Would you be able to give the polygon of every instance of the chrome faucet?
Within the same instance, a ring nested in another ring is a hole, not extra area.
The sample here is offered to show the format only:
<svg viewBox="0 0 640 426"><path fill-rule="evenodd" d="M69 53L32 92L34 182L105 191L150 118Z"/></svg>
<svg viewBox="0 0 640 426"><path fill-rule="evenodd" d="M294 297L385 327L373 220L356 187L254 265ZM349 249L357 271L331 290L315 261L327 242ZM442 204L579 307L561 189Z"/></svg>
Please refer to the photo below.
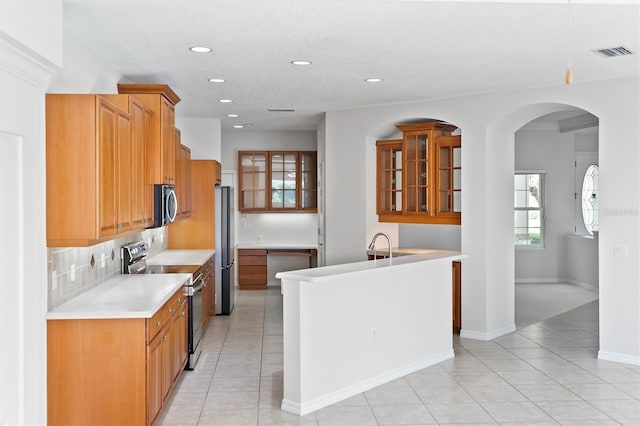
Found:
<svg viewBox="0 0 640 426"><path fill-rule="evenodd" d="M381 232L377 232L373 237L368 247L369 250L373 250L373 258L375 261L376 257L376 248L375 243L378 237L381 236L385 237L387 239L388 245L389 259L393 258L392 257L392 245L390 237L386 234Z"/></svg>

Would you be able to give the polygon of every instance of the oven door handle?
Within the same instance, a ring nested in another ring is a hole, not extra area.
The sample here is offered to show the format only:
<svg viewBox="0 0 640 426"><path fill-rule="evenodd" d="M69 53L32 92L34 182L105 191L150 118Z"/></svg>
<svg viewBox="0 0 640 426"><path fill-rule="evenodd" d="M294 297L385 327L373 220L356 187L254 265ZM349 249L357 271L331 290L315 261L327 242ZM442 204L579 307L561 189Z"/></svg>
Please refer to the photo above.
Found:
<svg viewBox="0 0 640 426"><path fill-rule="evenodd" d="M201 291L205 286L205 284L203 280L200 280L195 282L200 282L200 284L196 286L197 285L187 287L188 289L188 296L192 296L199 291Z"/></svg>

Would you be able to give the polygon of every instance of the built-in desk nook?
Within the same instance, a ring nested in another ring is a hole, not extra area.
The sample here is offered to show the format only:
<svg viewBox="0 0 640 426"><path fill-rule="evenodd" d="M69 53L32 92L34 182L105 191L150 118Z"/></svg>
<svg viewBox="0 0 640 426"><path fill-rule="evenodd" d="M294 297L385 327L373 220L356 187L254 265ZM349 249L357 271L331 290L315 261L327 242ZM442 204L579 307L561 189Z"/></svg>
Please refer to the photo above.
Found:
<svg viewBox="0 0 640 426"><path fill-rule="evenodd" d="M317 266L317 249L311 246L281 245L260 245L256 246L238 245L238 284L241 289L262 289L266 288L268 281L267 265L269 257L308 257L308 267L311 268Z"/></svg>

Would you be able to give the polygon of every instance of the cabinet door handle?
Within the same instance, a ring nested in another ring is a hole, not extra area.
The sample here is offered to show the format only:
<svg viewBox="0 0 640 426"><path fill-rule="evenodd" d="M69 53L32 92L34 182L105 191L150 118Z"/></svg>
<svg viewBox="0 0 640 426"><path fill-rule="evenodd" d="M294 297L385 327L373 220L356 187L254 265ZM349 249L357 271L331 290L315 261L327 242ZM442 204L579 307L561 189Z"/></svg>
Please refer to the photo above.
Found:
<svg viewBox="0 0 640 426"><path fill-rule="evenodd" d="M159 327L160 327L161 323L160 321L157 321L156 326Z"/></svg>
<svg viewBox="0 0 640 426"><path fill-rule="evenodd" d="M183 312L185 311L181 312L181 316L185 316L185 312Z"/></svg>
<svg viewBox="0 0 640 426"><path fill-rule="evenodd" d="M172 308L169 308L169 313L172 313Z"/></svg>
<svg viewBox="0 0 640 426"><path fill-rule="evenodd" d="M164 335L166 336L163 336L163 340L165 343L168 339L168 336Z"/></svg>

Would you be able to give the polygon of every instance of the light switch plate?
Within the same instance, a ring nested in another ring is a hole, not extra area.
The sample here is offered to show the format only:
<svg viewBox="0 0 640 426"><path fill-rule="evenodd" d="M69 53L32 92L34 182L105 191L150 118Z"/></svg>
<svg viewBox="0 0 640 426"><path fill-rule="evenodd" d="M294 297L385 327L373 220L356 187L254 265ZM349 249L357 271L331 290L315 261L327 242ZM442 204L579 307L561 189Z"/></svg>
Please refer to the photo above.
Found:
<svg viewBox="0 0 640 426"><path fill-rule="evenodd" d="M70 281L73 282L75 281L75 264L74 264L70 266Z"/></svg>
<svg viewBox="0 0 640 426"><path fill-rule="evenodd" d="M627 245L618 245L614 246L614 255L617 257L628 257L629 255L629 249Z"/></svg>

